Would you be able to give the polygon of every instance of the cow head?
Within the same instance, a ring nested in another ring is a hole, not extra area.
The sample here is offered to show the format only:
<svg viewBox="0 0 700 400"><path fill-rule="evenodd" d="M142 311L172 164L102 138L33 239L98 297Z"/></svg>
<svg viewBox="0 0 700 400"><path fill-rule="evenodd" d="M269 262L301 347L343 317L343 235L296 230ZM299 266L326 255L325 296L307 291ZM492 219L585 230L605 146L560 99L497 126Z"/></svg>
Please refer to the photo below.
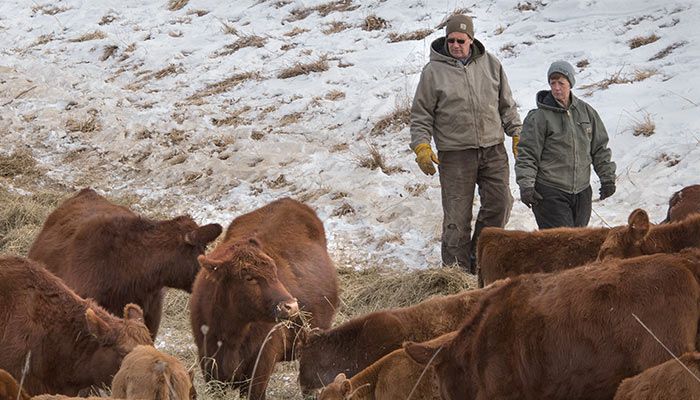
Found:
<svg viewBox="0 0 700 400"><path fill-rule="evenodd" d="M403 344L404 350L409 357L417 363L425 368L434 368L438 381L441 397L442 399L451 400L474 398L474 388L468 381L470 372L465 369L461 363L457 361L454 355L453 343L457 335L457 332L452 332L426 342L421 343L417 343L409 341Z"/></svg>
<svg viewBox="0 0 700 400"><path fill-rule="evenodd" d="M335 378L333 382L323 388L320 392L317 398L319 400L347 400L352 399L355 391L350 380L346 378L345 373L339 373Z"/></svg>
<svg viewBox="0 0 700 400"><path fill-rule="evenodd" d="M163 240L162 250L166 254L159 255L160 259L165 260L168 270L164 271L164 275L169 277L166 282L166 286L182 289L191 292L193 282L200 268L197 257L204 254L207 246L221 234L223 228L218 224L211 224L200 226L189 216L180 216L170 220L162 222Z"/></svg>
<svg viewBox="0 0 700 400"><path fill-rule="evenodd" d="M89 343L85 345L78 357L72 375L80 378L86 382L86 386L103 383L108 385L111 381L113 375L117 372L124 357L138 345L152 345L151 336L143 321L143 312L139 306L131 303L125 306L123 319L116 318L96 306L89 306L85 312L85 334L88 338Z"/></svg>
<svg viewBox="0 0 700 400"><path fill-rule="evenodd" d="M225 303L219 305L227 315L233 315L247 322L274 322L292 317L298 314L299 308L297 301L288 291L278 278L277 271L277 266L274 260L266 254L260 243L255 237L233 243L226 243L219 246L207 256L200 256L199 261L202 267L206 269L212 278L216 281L226 298Z"/></svg>
<svg viewBox="0 0 700 400"><path fill-rule="evenodd" d="M603 260L613 258L626 258L638 256L645 254L643 247L644 240L650 229L650 224L648 215L643 209L636 209L628 216L628 225L611 229L606 239L601 246L598 256L598 260Z"/></svg>

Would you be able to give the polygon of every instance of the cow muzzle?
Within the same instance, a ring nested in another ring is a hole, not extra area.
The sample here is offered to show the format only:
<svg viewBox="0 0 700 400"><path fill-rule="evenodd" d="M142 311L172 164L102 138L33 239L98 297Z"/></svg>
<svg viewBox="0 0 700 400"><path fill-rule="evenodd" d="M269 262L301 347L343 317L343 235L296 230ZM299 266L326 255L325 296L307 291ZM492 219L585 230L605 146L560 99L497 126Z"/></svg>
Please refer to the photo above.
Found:
<svg viewBox="0 0 700 400"><path fill-rule="evenodd" d="M283 301L277 304L276 309L276 315L278 319L284 319L293 317L299 313L299 308L297 299L293 298L293 299L287 301Z"/></svg>

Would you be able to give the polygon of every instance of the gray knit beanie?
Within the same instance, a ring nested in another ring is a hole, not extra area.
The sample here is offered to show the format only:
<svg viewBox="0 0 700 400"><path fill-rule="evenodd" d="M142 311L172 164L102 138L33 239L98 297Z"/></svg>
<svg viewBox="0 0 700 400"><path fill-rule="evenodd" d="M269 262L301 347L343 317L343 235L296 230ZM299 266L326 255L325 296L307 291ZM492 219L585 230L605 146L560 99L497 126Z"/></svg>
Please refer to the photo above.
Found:
<svg viewBox="0 0 700 400"><path fill-rule="evenodd" d="M560 60L553 62L549 68L547 75L548 82L553 73L557 73L561 74L566 77L569 82L571 87L573 88L575 84L575 71L572 65L566 61Z"/></svg>
<svg viewBox="0 0 700 400"><path fill-rule="evenodd" d="M467 34L473 41L474 37L474 33L473 22L471 17L465 15L459 14L453 14L449 19L446 25L446 36L453 32L461 32Z"/></svg>

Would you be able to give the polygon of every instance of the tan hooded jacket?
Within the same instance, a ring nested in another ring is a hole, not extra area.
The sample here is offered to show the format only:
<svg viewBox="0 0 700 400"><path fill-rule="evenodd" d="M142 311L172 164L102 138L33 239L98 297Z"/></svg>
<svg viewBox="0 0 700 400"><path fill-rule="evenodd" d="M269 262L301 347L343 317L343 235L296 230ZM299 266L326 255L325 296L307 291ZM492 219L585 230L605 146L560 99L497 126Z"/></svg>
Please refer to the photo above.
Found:
<svg viewBox="0 0 700 400"><path fill-rule="evenodd" d="M423 69L413 102L411 113L411 148L414 149L420 143L430 143L432 136L439 151L451 151L489 147L504 142L504 132L510 136L519 134L522 124L504 71L499 61L494 56L487 52L482 44L475 39L471 47L471 57L466 65L448 55L445 45L445 37L434 40L431 46L430 61Z"/></svg>

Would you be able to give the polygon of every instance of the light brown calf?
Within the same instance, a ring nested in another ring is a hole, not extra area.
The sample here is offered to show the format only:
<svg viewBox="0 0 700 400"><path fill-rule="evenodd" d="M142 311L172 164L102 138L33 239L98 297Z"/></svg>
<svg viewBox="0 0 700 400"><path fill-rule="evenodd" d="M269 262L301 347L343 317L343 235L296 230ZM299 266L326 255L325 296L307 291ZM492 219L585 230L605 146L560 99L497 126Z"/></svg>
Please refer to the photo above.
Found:
<svg viewBox="0 0 700 400"><path fill-rule="evenodd" d="M667 399L678 400L695 400L700 399L700 353L694 352L682 355L679 359L688 369L688 371L674 359L648 369L633 377L623 380L616 393L614 400L663 400Z"/></svg>

